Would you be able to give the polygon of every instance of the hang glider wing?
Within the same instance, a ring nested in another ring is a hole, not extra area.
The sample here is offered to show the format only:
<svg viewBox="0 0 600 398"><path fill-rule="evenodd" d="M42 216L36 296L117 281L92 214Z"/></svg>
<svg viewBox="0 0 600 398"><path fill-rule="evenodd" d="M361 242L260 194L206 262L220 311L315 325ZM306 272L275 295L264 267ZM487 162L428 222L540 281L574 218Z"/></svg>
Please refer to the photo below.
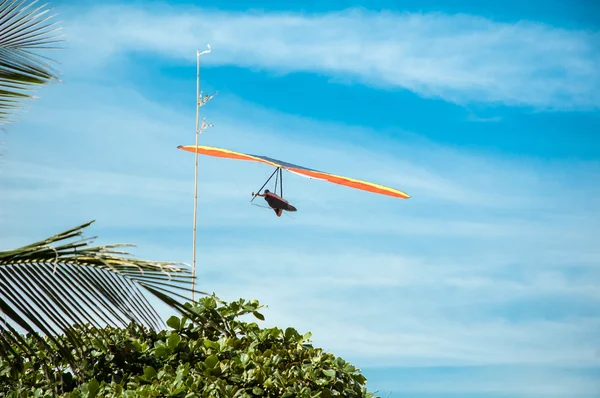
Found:
<svg viewBox="0 0 600 398"><path fill-rule="evenodd" d="M405 199L409 198L409 195L399 190L374 183L358 180L352 178L340 176L311 169L263 156L247 154L233 151L226 149L204 146L190 146L178 146L179 149L198 154L209 156L258 162L284 169L296 174L311 178L323 180L333 183L353 188L389 196Z"/></svg>

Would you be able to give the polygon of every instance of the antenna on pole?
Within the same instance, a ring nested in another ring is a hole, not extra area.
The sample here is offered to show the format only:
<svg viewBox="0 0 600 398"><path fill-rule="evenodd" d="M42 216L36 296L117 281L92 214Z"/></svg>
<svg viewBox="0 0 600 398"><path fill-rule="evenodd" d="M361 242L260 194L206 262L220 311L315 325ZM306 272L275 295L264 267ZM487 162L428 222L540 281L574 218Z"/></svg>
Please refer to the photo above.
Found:
<svg viewBox="0 0 600 398"><path fill-rule="evenodd" d="M196 89L197 87L196 96L196 149L198 146L199 134L203 132L206 128L214 126L211 124L207 124L204 118L202 121L202 125L199 124L200 118L200 108L215 96L206 95L203 99L200 89L200 56L211 52L210 45L207 45L208 49L201 52L197 49L197 82ZM195 179L194 202L193 225L193 258L192 273L194 278L192 280L192 291L191 295L192 301L194 301L196 268L196 247L197 211L198 185L198 153L196 150L195 161Z"/></svg>

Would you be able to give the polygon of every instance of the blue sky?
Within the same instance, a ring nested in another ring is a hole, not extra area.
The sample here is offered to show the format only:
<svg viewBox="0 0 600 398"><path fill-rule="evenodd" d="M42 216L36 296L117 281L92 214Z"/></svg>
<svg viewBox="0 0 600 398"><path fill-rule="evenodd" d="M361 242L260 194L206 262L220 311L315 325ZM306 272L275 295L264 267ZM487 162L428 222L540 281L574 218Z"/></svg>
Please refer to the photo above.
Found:
<svg viewBox="0 0 600 398"><path fill-rule="evenodd" d="M101 236L99 243L136 242L135 256L191 263L194 156L175 147L194 144L195 53L209 43L214 51L202 58L202 86L206 93L220 92L201 112L215 126L201 135L201 143L269 156L310 167L397 187L413 196L408 200L393 199L286 174L283 193L300 211L277 219L271 211L247 204L251 195L272 172L266 165L200 158L198 287L227 299L256 298L268 306L266 324L312 331L314 343L357 364L369 378L369 389L394 397L596 397L600 395L600 133L600 11L593 1L552 1L538 2L340 2L203 2L203 8L192 3L53 1L68 34L64 51L53 53L64 82L44 88L5 134L0 179L2 185L0 247L11 248L95 218L91 233Z"/></svg>

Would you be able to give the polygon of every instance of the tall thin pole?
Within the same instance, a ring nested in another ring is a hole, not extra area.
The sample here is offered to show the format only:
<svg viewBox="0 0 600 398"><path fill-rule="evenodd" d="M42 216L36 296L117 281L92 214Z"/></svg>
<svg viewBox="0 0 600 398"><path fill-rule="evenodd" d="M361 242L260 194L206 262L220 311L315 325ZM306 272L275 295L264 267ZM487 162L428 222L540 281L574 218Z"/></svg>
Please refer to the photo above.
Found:
<svg viewBox="0 0 600 398"><path fill-rule="evenodd" d="M197 209L198 187L198 153L196 150L195 157L195 176L194 199L193 226L193 257L192 272L193 276L191 290L191 298L193 302L195 298L195 287L196 265L196 252L197 230ZM206 125L204 120L200 128L200 107L206 103L211 97L205 99L201 98L200 83L200 56L211 52L210 45L208 45L208 50L202 51L197 50L197 68L196 101L196 143L195 141L196 148L198 147L199 135L206 128L213 125Z"/></svg>
<svg viewBox="0 0 600 398"><path fill-rule="evenodd" d="M194 200L193 225L193 258L192 273L193 277L192 282L192 289L191 296L192 302L196 300L194 295L195 291L196 263L196 249L197 227L197 208L198 186L198 153L196 150L195 155L195 177ZM200 95L200 51L197 49L197 80L196 89L197 87L196 96L196 139L195 144L197 149L199 138L199 127L200 105L201 100Z"/></svg>

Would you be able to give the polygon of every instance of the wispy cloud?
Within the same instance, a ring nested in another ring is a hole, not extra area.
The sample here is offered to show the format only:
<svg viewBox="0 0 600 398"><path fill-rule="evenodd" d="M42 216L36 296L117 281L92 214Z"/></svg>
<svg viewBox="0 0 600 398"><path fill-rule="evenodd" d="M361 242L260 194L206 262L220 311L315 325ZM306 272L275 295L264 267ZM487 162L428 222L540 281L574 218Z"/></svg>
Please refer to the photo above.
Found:
<svg viewBox="0 0 600 398"><path fill-rule="evenodd" d="M88 9L70 10L68 32L77 56L71 61L72 67L104 65L108 58L132 51L148 51L167 57L193 62L195 49L210 43L215 51L204 61L211 65L234 65L285 73L299 71L323 74L338 80L356 81L382 88L407 89L426 97L438 97L460 104L479 102L531 106L541 109L597 109L600 105L600 32L561 29L535 22L502 23L472 15L459 15L378 12L354 10L321 14L267 13L252 12L244 13L222 12L186 6L153 5L142 8L130 6L99 6Z"/></svg>
<svg viewBox="0 0 600 398"><path fill-rule="evenodd" d="M387 139L367 140L376 133L368 129L316 121L270 111L231 97L225 97L210 112L218 126L201 137L203 143L271 156L316 168L390 185L408 191L414 198L404 201L384 199L386 206L378 207L372 195L317 181L310 181L290 175L286 177L286 190L301 210L294 221L297 226L325 225L338 230L368 230L382 234L442 237L520 237L527 239L560 238L545 226L548 221L561 226L561 236L589 239L594 220L573 212L556 193L567 186L571 193L569 203L582 209L595 208L592 199L599 189L588 183L598 168L595 164L541 166L531 161L482 156L425 142L397 142ZM181 111L149 101L131 89L74 83L68 86L52 88L62 95L41 100L28 119L16 127L3 168L5 180L12 188L3 194L3 200L13 203L73 200L71 208L96 209L91 203L106 203L111 200L129 216L124 218L118 212L110 219L117 225L187 225L193 184L193 155L176 149L177 144L191 144L193 117ZM259 222L247 206L250 192L257 189L271 172L266 166L202 157L200 203L210 205L222 202L236 211L211 213L205 221L214 225L244 217L249 223ZM346 214L357 215L368 209L370 217L360 222L330 211L342 205ZM37 138L35 147L27 144L29 132L42 129L54 131ZM153 204L164 209L148 219L139 203ZM93 92L94 96L83 103L71 100L86 92ZM168 210L180 216L159 217ZM306 131L315 131L323 139L317 140ZM58 149L56 143L69 144L70 149ZM531 211L541 211L534 220L530 217ZM385 218L398 221L382 223ZM345 137L344 143L333 137Z"/></svg>
<svg viewBox="0 0 600 398"><path fill-rule="evenodd" d="M485 117L478 116L473 113L469 113L467 120L474 122L487 123L494 122L498 122L502 120L503 119L499 116Z"/></svg>

